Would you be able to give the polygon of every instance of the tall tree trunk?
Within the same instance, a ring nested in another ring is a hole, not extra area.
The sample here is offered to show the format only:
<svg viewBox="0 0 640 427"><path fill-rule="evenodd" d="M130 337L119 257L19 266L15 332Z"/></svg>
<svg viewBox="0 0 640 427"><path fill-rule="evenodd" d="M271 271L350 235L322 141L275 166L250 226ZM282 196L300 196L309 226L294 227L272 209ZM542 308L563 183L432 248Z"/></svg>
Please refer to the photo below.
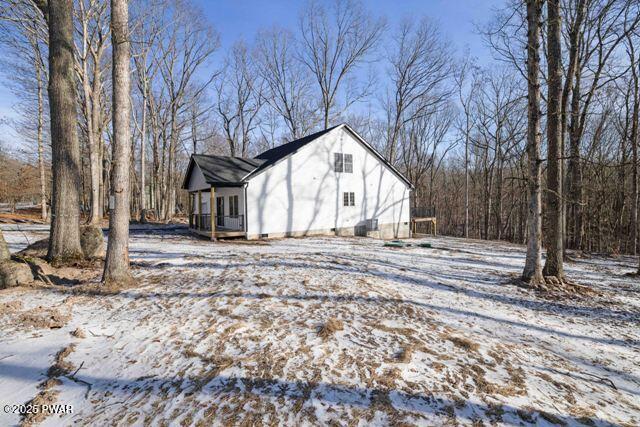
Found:
<svg viewBox="0 0 640 427"><path fill-rule="evenodd" d="M109 237L103 277L104 284L124 284L132 280L129 268L129 259L128 246L130 210L129 212L130 196L129 174L131 149L130 142L131 138L130 119L131 110L130 99L130 75L129 71L130 51L130 46L128 24L128 7L127 0L111 0L111 13L113 68L113 130L111 191L114 201L109 220Z"/></svg>
<svg viewBox="0 0 640 427"><path fill-rule="evenodd" d="M37 142L38 162L40 185L41 219L46 222L48 220L47 209L46 180L46 175L44 157L43 129L44 121L44 111L43 88L41 63L35 65L36 69L37 91L38 104L37 131Z"/></svg>
<svg viewBox="0 0 640 427"><path fill-rule="evenodd" d="M548 150L547 183L547 211L545 229L547 245L547 255L543 272L545 276L554 276L560 280L564 278L563 266L562 203L562 154L561 150L562 128L561 102L562 92L561 22L560 7L560 0L547 0L547 47L548 85L547 108L547 146Z"/></svg>
<svg viewBox="0 0 640 427"><path fill-rule="evenodd" d="M569 39L569 63L562 94L561 107L561 153L564 155L566 148L566 140L568 125L567 115L569 95L573 87L575 77L579 70L578 63L581 41L582 28L584 20L587 0L578 0L575 18L571 28ZM567 209L566 196L561 199L562 207L562 211L563 235L564 239L563 250L566 249L568 223L567 225ZM563 181L563 189L567 188L567 194L569 194L568 189ZM564 173L565 160L563 159L562 163Z"/></svg>
<svg viewBox="0 0 640 427"><path fill-rule="evenodd" d="M572 92L571 115L571 121L569 129L569 155L567 175L568 183L567 188L568 192L567 221L568 225L567 232L569 236L568 243L572 249L582 249L583 222L582 219L582 201L583 197L582 182L582 173L580 157L580 86L581 80L579 75L577 75L574 87Z"/></svg>
<svg viewBox="0 0 640 427"><path fill-rule="evenodd" d="M146 137L147 129L146 125L147 119L146 120L147 112L147 82L146 78L143 84L142 103L142 115L141 134L140 157L140 210L141 214L140 216L141 222L146 222L146 186L145 177L146 172L145 168L146 164L145 152L146 148Z"/></svg>
<svg viewBox="0 0 640 427"><path fill-rule="evenodd" d="M175 212L176 202L175 184L174 180L176 159L176 149L178 140L177 113L177 108L172 107L171 129L168 156L167 174L165 190L165 198L166 202L164 215L164 219L168 221L172 219Z"/></svg>
<svg viewBox="0 0 640 427"><path fill-rule="evenodd" d="M466 126L465 131L465 182L464 186L465 190L465 209L464 232L464 237L467 238L469 237L469 145L470 125L469 114L465 109Z"/></svg>
<svg viewBox="0 0 640 427"><path fill-rule="evenodd" d="M632 252L635 256L637 252L638 228L638 204L639 200L638 187L638 143L640 120L640 87L639 83L640 63L640 59L634 65L632 62L633 100L633 107L630 142L632 149L632 208L632 217L631 221L632 233L631 237L632 241ZM640 264L639 266L639 274L640 272Z"/></svg>
<svg viewBox="0 0 640 427"><path fill-rule="evenodd" d="M632 149L632 169L631 214L631 251L634 256L637 252L638 228L638 204L639 200L638 187L638 140L640 112L640 87L639 83L640 61L636 58L634 46L629 37L629 48L632 76L633 112L632 111L630 142ZM640 264L639 266L639 274L640 272Z"/></svg>
<svg viewBox="0 0 640 427"><path fill-rule="evenodd" d="M51 221L50 237L47 258L52 262L62 262L82 257L79 226L80 216L80 150L77 132L76 97L75 86L73 40L73 0L41 1L37 3L48 21L49 43L49 94L52 152L52 172L53 176Z"/></svg>
<svg viewBox="0 0 640 427"><path fill-rule="evenodd" d="M539 55L540 41L540 19L542 4L542 0L527 0L528 43L527 45L528 111L527 152L529 168L528 184L529 188L529 200L528 223L529 227L526 258L522 278L534 286L543 282L541 255L541 195L540 126L540 94L539 71L540 59Z"/></svg>

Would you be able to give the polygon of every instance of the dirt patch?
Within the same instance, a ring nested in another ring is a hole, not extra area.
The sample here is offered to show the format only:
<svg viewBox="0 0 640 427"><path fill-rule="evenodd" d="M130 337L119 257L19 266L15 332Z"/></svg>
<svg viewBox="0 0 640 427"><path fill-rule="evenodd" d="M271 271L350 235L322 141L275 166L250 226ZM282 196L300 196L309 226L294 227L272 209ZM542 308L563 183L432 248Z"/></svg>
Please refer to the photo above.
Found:
<svg viewBox="0 0 640 427"><path fill-rule="evenodd" d="M326 340L335 334L335 333L344 329L344 324L342 320L331 318L319 327L317 332L319 337L320 337L324 340Z"/></svg>

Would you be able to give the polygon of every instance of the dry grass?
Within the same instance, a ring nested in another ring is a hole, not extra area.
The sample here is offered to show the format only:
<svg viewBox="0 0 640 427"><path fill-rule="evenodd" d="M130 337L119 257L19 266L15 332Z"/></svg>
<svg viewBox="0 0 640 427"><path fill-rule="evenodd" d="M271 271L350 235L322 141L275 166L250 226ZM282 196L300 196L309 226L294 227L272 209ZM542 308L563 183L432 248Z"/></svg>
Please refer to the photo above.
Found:
<svg viewBox="0 0 640 427"><path fill-rule="evenodd" d="M37 394L35 397L24 405L42 408L43 405L51 405L56 403L59 392L50 388L46 388ZM33 412L23 414L21 421L20 426L33 426L42 422L48 415L48 414L42 411Z"/></svg>
<svg viewBox="0 0 640 427"><path fill-rule="evenodd" d="M415 346L411 345L406 345L400 350L396 356L396 358L397 362L402 363L409 363L411 360L413 354L416 350Z"/></svg>
<svg viewBox="0 0 640 427"><path fill-rule="evenodd" d="M71 363L65 360L75 349L75 344L71 344L59 351L54 358L54 364L47 370L47 379L38 386L42 390L32 399L25 404L40 408L44 405L50 405L55 404L59 393L55 388L63 383L57 378L71 374L74 367ZM20 425L23 426L32 426L41 423L49 414L41 410L36 413L29 413L23 414Z"/></svg>
<svg viewBox="0 0 640 427"><path fill-rule="evenodd" d="M0 303L0 313L2 314L6 314L18 311L22 309L23 305L22 301L17 300L13 300L13 301L6 302L4 303Z"/></svg>
<svg viewBox="0 0 640 427"><path fill-rule="evenodd" d="M319 337L320 337L324 340L326 340L335 334L335 333L344 329L344 325L343 321L335 318L330 318L323 324L319 327L317 332Z"/></svg>
<svg viewBox="0 0 640 427"><path fill-rule="evenodd" d="M82 339L86 338L86 335L82 329L78 327L73 331L70 334L75 337L78 338Z"/></svg>
<svg viewBox="0 0 640 427"><path fill-rule="evenodd" d="M18 322L23 326L39 329L56 329L61 328L67 324L71 319L71 315L68 313L63 313L55 308L47 308L40 306L22 313L18 317Z"/></svg>
<svg viewBox="0 0 640 427"><path fill-rule="evenodd" d="M467 351L471 351L476 352L479 350L480 346L479 344L472 341L466 338L455 336L446 336L445 338L451 342L456 346Z"/></svg>
<svg viewBox="0 0 640 427"><path fill-rule="evenodd" d="M65 347L57 353L54 360L54 364L48 369L47 375L49 378L53 378L65 375L70 374L74 368L73 364L65 360L68 355L72 353L75 349L75 344L71 344Z"/></svg>

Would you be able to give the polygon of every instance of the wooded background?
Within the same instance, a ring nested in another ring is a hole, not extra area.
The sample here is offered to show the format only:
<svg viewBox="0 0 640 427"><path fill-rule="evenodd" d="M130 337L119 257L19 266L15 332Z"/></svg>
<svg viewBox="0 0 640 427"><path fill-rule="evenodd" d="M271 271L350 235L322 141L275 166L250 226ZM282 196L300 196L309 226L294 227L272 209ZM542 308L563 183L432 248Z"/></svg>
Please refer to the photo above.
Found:
<svg viewBox="0 0 640 427"><path fill-rule="evenodd" d="M440 233L524 243L528 236L529 166L526 152L528 123L527 2L510 0L477 30L495 56L490 66L480 67L473 55L447 41L437 23L427 17L407 19L392 27L381 17L373 16L362 3L349 0L301 4L298 25L289 29L271 25L270 18L254 40L239 40L226 52L220 52L219 34L203 13L188 0L133 0L129 2L129 28L131 32L131 91L132 111L130 171L131 215L137 219L145 209L159 220L168 221L186 210L186 197L179 189L189 156L194 152L245 157L340 122L347 122L376 147L415 184L413 206L436 206ZM639 35L640 5L632 0L561 0L560 4L560 174L563 239L567 248L593 252L636 253L638 237L638 199ZM51 153L48 96L48 32L42 12L30 0L4 0L0 9L0 43L4 54L0 66L4 84L15 94L17 119L10 121L20 145L0 145L0 202L32 201L42 204L42 216L46 219L51 187ZM112 169L112 98L110 2L102 0L74 1L74 52L79 140L81 148L81 205L88 222L98 223L105 215ZM547 136L548 25L540 25L541 160L543 193L547 194ZM540 23L547 22L548 7L541 8ZM543 195L543 212L547 212L548 197Z"/></svg>

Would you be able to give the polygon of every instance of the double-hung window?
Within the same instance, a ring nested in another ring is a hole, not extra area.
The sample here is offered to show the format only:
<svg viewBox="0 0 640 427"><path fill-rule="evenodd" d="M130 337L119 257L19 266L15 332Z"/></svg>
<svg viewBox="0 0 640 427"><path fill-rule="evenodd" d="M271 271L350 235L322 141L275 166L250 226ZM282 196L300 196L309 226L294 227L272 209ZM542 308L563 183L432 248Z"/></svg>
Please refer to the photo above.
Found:
<svg viewBox="0 0 640 427"><path fill-rule="evenodd" d="M353 158L352 154L334 153L334 171L336 172L353 173Z"/></svg>
<svg viewBox="0 0 640 427"><path fill-rule="evenodd" d="M353 192L344 192L343 195L343 206L347 207L348 206L355 206L355 193Z"/></svg>
<svg viewBox="0 0 640 427"><path fill-rule="evenodd" d="M344 154L344 172L347 173L353 173L353 158L351 154Z"/></svg>

